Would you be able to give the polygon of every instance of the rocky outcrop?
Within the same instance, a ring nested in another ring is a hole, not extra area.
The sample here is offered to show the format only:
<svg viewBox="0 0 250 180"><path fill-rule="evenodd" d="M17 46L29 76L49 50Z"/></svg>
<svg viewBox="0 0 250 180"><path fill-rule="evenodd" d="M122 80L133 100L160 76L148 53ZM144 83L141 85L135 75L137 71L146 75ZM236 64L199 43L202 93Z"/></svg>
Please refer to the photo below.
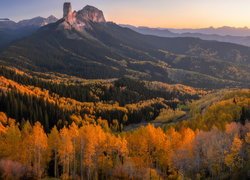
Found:
<svg viewBox="0 0 250 180"><path fill-rule="evenodd" d="M63 18L68 17L72 12L72 10L71 3L67 2L65 4L64 2L63 11Z"/></svg>
<svg viewBox="0 0 250 180"><path fill-rule="evenodd" d="M100 23L105 23L106 21L105 19L102 11L92 6L87 5L82 9L76 12L77 11L72 11L71 5L68 1L67 3L64 3L63 14L63 19L64 21L60 24L59 29L63 28L64 29L70 30L73 29L81 32L82 31L86 28L91 28L91 22Z"/></svg>
<svg viewBox="0 0 250 180"><path fill-rule="evenodd" d="M100 23L105 22L107 21L105 19L102 11L92 6L86 5L88 6L86 6L81 10L77 12L77 20L80 21L89 21L96 22Z"/></svg>

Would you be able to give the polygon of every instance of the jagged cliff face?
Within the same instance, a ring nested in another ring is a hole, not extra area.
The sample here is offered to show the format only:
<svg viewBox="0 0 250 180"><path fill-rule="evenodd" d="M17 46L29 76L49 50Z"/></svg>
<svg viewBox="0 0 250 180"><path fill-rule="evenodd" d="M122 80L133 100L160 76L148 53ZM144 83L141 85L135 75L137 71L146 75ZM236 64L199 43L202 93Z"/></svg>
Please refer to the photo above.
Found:
<svg viewBox="0 0 250 180"><path fill-rule="evenodd" d="M90 22L105 23L106 21L105 19L102 11L94 7L88 5L86 6L82 9L78 11L72 11L71 4L69 3L65 3L64 6L63 12L64 20L59 27L59 29L63 28L64 29L69 30L73 29L78 31L82 31L86 28L91 28L90 23Z"/></svg>
<svg viewBox="0 0 250 180"><path fill-rule="evenodd" d="M100 23L105 22L107 21L105 19L102 11L94 7L90 6L85 6L83 9L77 12L77 20L80 21L89 21L96 22Z"/></svg>
<svg viewBox="0 0 250 180"><path fill-rule="evenodd" d="M64 3L63 12L63 16L64 18L68 16L72 13L72 10L71 3Z"/></svg>

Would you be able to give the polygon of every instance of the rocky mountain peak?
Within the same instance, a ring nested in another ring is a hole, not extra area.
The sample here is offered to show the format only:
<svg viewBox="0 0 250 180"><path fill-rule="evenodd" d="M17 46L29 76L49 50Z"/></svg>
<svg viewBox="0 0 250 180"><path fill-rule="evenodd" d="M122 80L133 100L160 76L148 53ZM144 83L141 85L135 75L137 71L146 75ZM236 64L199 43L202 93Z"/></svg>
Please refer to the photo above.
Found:
<svg viewBox="0 0 250 180"><path fill-rule="evenodd" d="M88 21L97 22L101 23L99 22L106 22L105 18L102 11L92 6L86 5L88 6L86 6L81 10L77 12L77 19L81 21L87 20Z"/></svg>
<svg viewBox="0 0 250 180"><path fill-rule="evenodd" d="M63 8L63 18L64 20L60 27L63 27L63 29L74 29L78 31L82 31L86 28L91 28L90 23L91 22L101 23L105 23L106 21L105 19L102 11L92 6L87 5L82 9L78 11L72 11L71 3L67 2L65 2Z"/></svg>
<svg viewBox="0 0 250 180"><path fill-rule="evenodd" d="M48 23L52 23L57 21L58 20L55 16L51 15L48 17L47 18Z"/></svg>

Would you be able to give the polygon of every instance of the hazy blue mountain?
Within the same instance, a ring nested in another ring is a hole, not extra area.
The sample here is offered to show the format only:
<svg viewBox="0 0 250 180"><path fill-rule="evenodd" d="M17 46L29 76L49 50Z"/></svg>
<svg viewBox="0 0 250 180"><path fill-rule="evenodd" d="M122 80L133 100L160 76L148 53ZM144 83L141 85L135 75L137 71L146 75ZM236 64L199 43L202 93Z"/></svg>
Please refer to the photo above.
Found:
<svg viewBox="0 0 250 180"><path fill-rule="evenodd" d="M148 35L153 35L163 37L194 37L199 38L205 40L213 40L222 42L226 42L238 44L248 46L250 46L250 36L242 36L222 35L217 35L221 33L219 31L209 31L211 32L211 33L214 32L214 34L207 33L210 32L208 31L200 31L198 28L197 30L193 29L189 32L188 29L184 30L180 29L181 30L175 29L165 29L157 28L141 27L137 27L129 25L121 25L121 26L130 28L131 29L137 32ZM241 34L244 35L245 33ZM231 33L234 34L236 33Z"/></svg>
<svg viewBox="0 0 250 180"><path fill-rule="evenodd" d="M207 28L191 29L172 29L174 28L168 29L172 32L177 33L193 33L210 34L215 34L223 36L228 36L226 35L235 36L250 36L250 29L247 27L240 28L225 26L217 28L211 27Z"/></svg>
<svg viewBox="0 0 250 180"><path fill-rule="evenodd" d="M8 19L4 19L0 21L0 48L5 46L9 44L9 43L13 41L29 35L31 34L43 26L57 21L57 18L53 16L49 16L48 18L38 17L26 20L24 20L17 22L17 23Z"/></svg>

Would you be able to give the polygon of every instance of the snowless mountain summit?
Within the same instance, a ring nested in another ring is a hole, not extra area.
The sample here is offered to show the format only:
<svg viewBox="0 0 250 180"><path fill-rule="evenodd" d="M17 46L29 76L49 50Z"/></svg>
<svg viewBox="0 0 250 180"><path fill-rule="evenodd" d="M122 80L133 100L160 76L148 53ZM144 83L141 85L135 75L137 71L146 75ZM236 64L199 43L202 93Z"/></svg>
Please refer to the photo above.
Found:
<svg viewBox="0 0 250 180"><path fill-rule="evenodd" d="M102 11L92 6L87 5L82 9L78 11L73 11L72 8L71 3L67 2L65 4L64 2L63 13L63 21L60 27L63 27L63 29L69 29L67 30L73 29L79 31L81 31L86 28L91 28L90 23L90 22L101 23L105 23L106 21Z"/></svg>

